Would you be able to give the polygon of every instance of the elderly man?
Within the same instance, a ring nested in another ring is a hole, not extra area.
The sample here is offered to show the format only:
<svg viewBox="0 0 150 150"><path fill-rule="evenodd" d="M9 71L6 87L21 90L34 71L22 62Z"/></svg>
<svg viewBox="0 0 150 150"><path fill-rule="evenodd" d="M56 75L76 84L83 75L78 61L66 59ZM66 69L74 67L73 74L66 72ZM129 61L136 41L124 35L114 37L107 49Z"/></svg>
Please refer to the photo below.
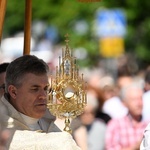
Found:
<svg viewBox="0 0 150 150"><path fill-rule="evenodd" d="M59 136L57 134L60 134L56 145L61 141L61 134L64 140L66 136L63 136L63 132L61 133L59 128L54 124L55 118L56 117L52 116L47 108L47 95L49 84L48 80L49 68L47 64L42 60L34 56L29 55L25 55L16 59L10 63L7 69L6 75L5 88L6 92L1 99L0 104L0 112L1 126L5 128L10 129L14 134L12 137L12 141L10 145L11 148L14 149L18 142L18 137L25 136L22 138L27 140L31 136L29 141L33 148L36 141L39 137L42 144L42 140L41 135L43 135L43 139L50 132L59 132L59 133L55 133L52 137L54 138ZM20 142L23 149L30 145L28 143ZM72 139L69 146L74 145L74 141ZM50 145L48 149L53 149ZM70 135L66 135L71 139ZM40 134L39 136L39 132L43 132ZM41 134L44 132L46 134ZM21 149L21 147L18 148Z"/></svg>
<svg viewBox="0 0 150 150"><path fill-rule="evenodd" d="M139 149L143 134L143 132L148 123L149 122L142 121L142 116L143 102L142 98L143 94L143 88L136 82L134 82L126 86L121 89L121 99L125 105L128 109L128 114L125 116L117 119L113 119L108 123L106 135L106 150L134 150Z"/></svg>

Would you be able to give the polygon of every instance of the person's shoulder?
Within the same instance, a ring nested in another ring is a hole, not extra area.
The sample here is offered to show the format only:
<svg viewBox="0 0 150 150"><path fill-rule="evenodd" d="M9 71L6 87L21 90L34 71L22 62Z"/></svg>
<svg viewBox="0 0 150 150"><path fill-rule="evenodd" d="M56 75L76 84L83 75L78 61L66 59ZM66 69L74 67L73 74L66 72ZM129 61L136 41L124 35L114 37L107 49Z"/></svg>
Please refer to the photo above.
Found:
<svg viewBox="0 0 150 150"><path fill-rule="evenodd" d="M121 101L119 97L117 96L113 96L115 97L112 97L105 102L103 107L108 107L109 109L113 106L112 105L116 108L117 108L117 109L121 107L122 108L124 106Z"/></svg>
<svg viewBox="0 0 150 150"><path fill-rule="evenodd" d="M107 100L110 100L112 102L116 102L120 101L120 98L118 96L114 96L109 99Z"/></svg>

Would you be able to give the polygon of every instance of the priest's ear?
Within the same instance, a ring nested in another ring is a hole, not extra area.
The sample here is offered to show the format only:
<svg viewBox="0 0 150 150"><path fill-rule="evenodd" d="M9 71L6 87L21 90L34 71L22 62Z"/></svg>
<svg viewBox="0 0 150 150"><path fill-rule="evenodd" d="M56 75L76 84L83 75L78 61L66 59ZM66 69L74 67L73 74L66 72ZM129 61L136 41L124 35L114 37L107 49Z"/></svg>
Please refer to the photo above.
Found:
<svg viewBox="0 0 150 150"><path fill-rule="evenodd" d="M16 99L17 92L17 88L13 85L9 85L8 90L8 92L13 99Z"/></svg>

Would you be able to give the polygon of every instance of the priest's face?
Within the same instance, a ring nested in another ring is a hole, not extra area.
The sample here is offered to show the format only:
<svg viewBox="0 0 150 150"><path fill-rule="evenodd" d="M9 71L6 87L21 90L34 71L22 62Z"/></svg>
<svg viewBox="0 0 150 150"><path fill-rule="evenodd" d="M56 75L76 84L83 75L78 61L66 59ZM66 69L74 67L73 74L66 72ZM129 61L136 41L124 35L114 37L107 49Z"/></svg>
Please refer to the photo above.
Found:
<svg viewBox="0 0 150 150"><path fill-rule="evenodd" d="M36 75L31 73L25 74L21 81L21 85L16 87L17 86L10 85L9 87L9 91L11 98L10 102L18 111L30 117L35 118L41 118L45 113L47 106L47 96L48 82L48 78L47 74L40 75Z"/></svg>

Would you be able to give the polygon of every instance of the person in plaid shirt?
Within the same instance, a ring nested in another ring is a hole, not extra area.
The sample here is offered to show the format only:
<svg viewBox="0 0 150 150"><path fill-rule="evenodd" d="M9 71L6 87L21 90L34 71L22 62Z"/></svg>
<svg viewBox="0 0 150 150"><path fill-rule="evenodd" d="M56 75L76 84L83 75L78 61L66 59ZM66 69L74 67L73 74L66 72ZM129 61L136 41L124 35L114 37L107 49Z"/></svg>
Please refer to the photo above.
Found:
<svg viewBox="0 0 150 150"><path fill-rule="evenodd" d="M128 109L128 114L125 116L121 118L117 119L111 119L109 122L107 126L106 137L105 142L106 150L137 150L140 148L140 144L142 139L144 130L148 123L149 122L142 121L142 115L143 103L142 99L143 93L143 87L135 81L133 82L127 86L122 88L120 92L121 99L124 104Z"/></svg>

